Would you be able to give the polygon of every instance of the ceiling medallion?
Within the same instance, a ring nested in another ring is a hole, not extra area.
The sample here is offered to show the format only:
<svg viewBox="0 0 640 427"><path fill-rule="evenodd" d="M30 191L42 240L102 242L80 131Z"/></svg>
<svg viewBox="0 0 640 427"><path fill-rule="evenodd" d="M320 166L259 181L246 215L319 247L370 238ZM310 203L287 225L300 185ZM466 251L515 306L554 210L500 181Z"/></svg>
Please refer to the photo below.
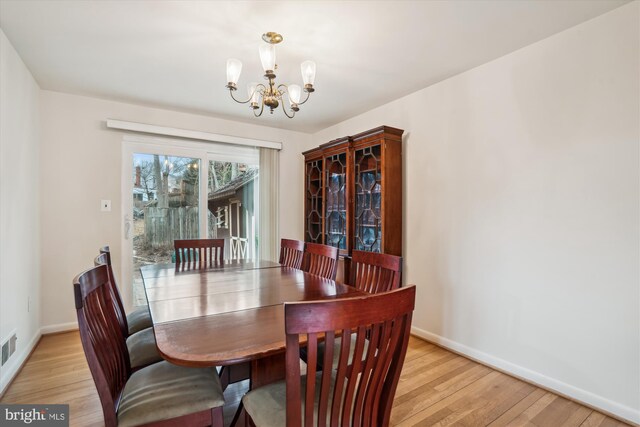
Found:
<svg viewBox="0 0 640 427"><path fill-rule="evenodd" d="M249 98L245 101L237 100L232 92L237 91L237 85L242 68L241 60L233 59L227 59L227 87L233 100L242 104L249 103L256 118L262 115L265 105L269 108L271 114L281 104L285 115L290 118L294 117L300 106L308 100L311 93L315 90L313 86L316 72L316 64L312 61L304 61L301 65L301 69L304 87L294 84L288 85L282 84L276 85L274 71L277 67L275 56L275 45L283 41L282 35L274 32L267 32L261 36L266 43L260 46L259 51L261 63L265 73L264 78L269 82L265 84L253 82L246 86ZM285 93L289 106L289 112L285 107L284 103ZM301 102L302 90L306 93L305 99Z"/></svg>

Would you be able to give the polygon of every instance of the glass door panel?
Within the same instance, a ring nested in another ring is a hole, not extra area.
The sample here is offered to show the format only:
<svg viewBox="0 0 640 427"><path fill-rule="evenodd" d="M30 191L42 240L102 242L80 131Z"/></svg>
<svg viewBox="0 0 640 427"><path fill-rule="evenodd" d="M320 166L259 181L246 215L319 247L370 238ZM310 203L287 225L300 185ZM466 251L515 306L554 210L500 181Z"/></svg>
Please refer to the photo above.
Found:
<svg viewBox="0 0 640 427"><path fill-rule="evenodd" d="M322 243L322 211L323 207L322 192L322 159L318 159L306 163L305 177L306 181L306 192L305 233L305 242Z"/></svg>
<svg viewBox="0 0 640 427"><path fill-rule="evenodd" d="M132 219L133 300L134 305L140 305L146 302L140 271L140 267L151 264L174 262L173 240L199 238L199 193L200 159L196 158L140 153L133 153Z"/></svg>
<svg viewBox="0 0 640 427"><path fill-rule="evenodd" d="M225 240L224 259L252 259L257 257L258 251L257 215L258 207L258 189L259 169L257 165L251 165L243 163L220 161L209 161L207 194L208 236L212 238L221 238Z"/></svg>
<svg viewBox="0 0 640 427"><path fill-rule="evenodd" d="M336 247L343 251L347 251L346 208L346 153L340 153L325 158L325 182L326 188L325 195L326 199L325 206L325 244Z"/></svg>
<svg viewBox="0 0 640 427"><path fill-rule="evenodd" d="M381 252L382 227L381 216L381 147L378 145L354 151L355 192L355 230L354 249L374 252Z"/></svg>

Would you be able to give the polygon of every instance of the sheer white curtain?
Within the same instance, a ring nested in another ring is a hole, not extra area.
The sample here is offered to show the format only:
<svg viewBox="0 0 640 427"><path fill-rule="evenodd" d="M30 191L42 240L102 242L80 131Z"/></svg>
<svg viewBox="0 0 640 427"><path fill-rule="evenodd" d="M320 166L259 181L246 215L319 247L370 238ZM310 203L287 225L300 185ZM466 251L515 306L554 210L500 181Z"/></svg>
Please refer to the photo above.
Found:
<svg viewBox="0 0 640 427"><path fill-rule="evenodd" d="M267 148L260 148L259 173L259 258L267 260L277 261L279 256L279 150Z"/></svg>

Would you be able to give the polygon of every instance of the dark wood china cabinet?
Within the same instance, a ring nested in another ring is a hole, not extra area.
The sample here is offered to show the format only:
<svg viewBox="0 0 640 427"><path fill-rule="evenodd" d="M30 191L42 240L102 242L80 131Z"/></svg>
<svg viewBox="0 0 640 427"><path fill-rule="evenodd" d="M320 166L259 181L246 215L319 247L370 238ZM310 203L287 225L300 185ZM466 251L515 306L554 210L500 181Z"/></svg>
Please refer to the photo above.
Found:
<svg viewBox="0 0 640 427"><path fill-rule="evenodd" d="M358 250L384 253L402 256L402 130L383 126L358 134L340 138L303 153L305 160L305 241L337 247L345 261L345 273L348 273L348 260L352 250Z"/></svg>

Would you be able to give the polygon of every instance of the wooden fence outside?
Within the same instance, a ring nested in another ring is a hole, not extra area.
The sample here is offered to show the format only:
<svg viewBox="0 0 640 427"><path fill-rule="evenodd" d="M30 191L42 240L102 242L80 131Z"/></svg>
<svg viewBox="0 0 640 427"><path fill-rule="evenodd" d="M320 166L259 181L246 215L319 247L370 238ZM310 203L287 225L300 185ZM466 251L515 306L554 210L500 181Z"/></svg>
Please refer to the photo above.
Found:
<svg viewBox="0 0 640 427"><path fill-rule="evenodd" d="M173 246L174 239L190 239L199 238L199 219L197 206L189 207L162 208L152 207L146 207L144 212L145 230L145 238L148 244L154 249L156 249L168 246Z"/></svg>

